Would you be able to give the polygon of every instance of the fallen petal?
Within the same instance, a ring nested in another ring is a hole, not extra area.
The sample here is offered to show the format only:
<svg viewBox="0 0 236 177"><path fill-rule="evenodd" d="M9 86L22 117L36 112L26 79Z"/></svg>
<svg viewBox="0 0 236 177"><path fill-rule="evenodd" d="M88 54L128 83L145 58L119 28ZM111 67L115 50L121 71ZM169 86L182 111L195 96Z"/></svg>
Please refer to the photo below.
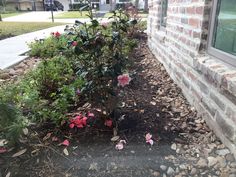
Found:
<svg viewBox="0 0 236 177"><path fill-rule="evenodd" d="M155 144L153 143L155 142L151 139L147 140L149 141L145 141L151 145Z"/></svg>
<svg viewBox="0 0 236 177"><path fill-rule="evenodd" d="M64 140L61 144L65 146L69 146L69 141L68 140Z"/></svg>
<svg viewBox="0 0 236 177"><path fill-rule="evenodd" d="M121 140L118 142L126 144L126 141L125 140Z"/></svg>
<svg viewBox="0 0 236 177"><path fill-rule="evenodd" d="M123 143L120 143L120 142L114 147L118 150L122 150L124 148Z"/></svg>
<svg viewBox="0 0 236 177"><path fill-rule="evenodd" d="M7 149L5 148L0 148L0 154L3 153L7 152Z"/></svg>
<svg viewBox="0 0 236 177"><path fill-rule="evenodd" d="M94 113L90 113L89 111L88 116L89 117L94 117Z"/></svg>
<svg viewBox="0 0 236 177"><path fill-rule="evenodd" d="M74 128L75 124L74 123L70 123L72 124L69 124L69 126L71 129Z"/></svg>
<svg viewBox="0 0 236 177"><path fill-rule="evenodd" d="M150 140L152 137L153 136L149 133L147 133L145 137L146 141Z"/></svg>

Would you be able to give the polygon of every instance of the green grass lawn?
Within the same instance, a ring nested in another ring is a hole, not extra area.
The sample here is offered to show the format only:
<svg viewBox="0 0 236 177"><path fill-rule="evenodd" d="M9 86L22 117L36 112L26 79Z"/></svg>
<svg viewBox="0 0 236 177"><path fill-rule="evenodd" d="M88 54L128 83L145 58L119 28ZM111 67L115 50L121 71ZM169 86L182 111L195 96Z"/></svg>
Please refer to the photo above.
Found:
<svg viewBox="0 0 236 177"><path fill-rule="evenodd" d="M41 22L43 23L35 22L0 22L0 40L3 39L10 37L16 36L22 34L31 32L39 30L44 29L55 26L62 25L63 25L63 23L59 23Z"/></svg>
<svg viewBox="0 0 236 177"><path fill-rule="evenodd" d="M64 12L55 16L55 19L60 19L75 18L88 18L88 16L86 16L88 13L88 11L80 11L82 12L78 11L67 11L69 12Z"/></svg>
<svg viewBox="0 0 236 177"><path fill-rule="evenodd" d="M22 14L25 12L5 12L1 14L1 17L4 18L10 17Z"/></svg>

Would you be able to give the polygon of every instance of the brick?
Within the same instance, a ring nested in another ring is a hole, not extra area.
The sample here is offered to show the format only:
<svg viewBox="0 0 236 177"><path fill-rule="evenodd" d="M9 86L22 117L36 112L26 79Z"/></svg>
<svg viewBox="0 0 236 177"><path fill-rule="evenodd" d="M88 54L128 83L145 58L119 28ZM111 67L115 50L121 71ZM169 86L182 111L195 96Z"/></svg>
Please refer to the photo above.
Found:
<svg viewBox="0 0 236 177"><path fill-rule="evenodd" d="M196 7L196 14L202 15L204 11L204 7L200 6L202 7Z"/></svg>
<svg viewBox="0 0 236 177"><path fill-rule="evenodd" d="M235 97L236 95L236 80L230 80L228 83L228 88L230 93L232 93Z"/></svg>
<svg viewBox="0 0 236 177"><path fill-rule="evenodd" d="M204 97L202 99L202 104L206 109L212 116L213 118L215 116L216 112L216 107L215 109L214 105L212 105L211 101L208 99Z"/></svg>
<svg viewBox="0 0 236 177"><path fill-rule="evenodd" d="M208 94L209 92L208 88L204 83L199 80L198 79L197 84L200 88L200 89L203 93Z"/></svg>
<svg viewBox="0 0 236 177"><path fill-rule="evenodd" d="M226 116L234 122L236 126L236 106L233 107L235 108L227 107L226 112Z"/></svg>
<svg viewBox="0 0 236 177"><path fill-rule="evenodd" d="M225 118L217 112L216 117L216 121L217 123L220 127L225 136L229 138L232 141L234 141L234 136L235 132L233 127L230 123L230 122L227 121L226 118Z"/></svg>
<svg viewBox="0 0 236 177"><path fill-rule="evenodd" d="M190 88L190 84L188 80L183 77L182 80L182 81L185 86L185 87Z"/></svg>
<svg viewBox="0 0 236 177"><path fill-rule="evenodd" d="M187 13L193 15L191 14L195 14L195 7L188 7L186 8L187 10L186 9Z"/></svg>
<svg viewBox="0 0 236 177"><path fill-rule="evenodd" d="M232 95L227 89L221 88L220 91L221 95L222 94L229 100L234 104L236 105L236 96Z"/></svg>
<svg viewBox="0 0 236 177"><path fill-rule="evenodd" d="M212 93L211 92L210 97L216 104L217 104L220 109L224 111L225 109L225 104L224 104L222 100L221 102L221 99L214 94Z"/></svg>
<svg viewBox="0 0 236 177"><path fill-rule="evenodd" d="M188 24L191 26L198 28L200 25L200 20L195 18L190 18Z"/></svg>

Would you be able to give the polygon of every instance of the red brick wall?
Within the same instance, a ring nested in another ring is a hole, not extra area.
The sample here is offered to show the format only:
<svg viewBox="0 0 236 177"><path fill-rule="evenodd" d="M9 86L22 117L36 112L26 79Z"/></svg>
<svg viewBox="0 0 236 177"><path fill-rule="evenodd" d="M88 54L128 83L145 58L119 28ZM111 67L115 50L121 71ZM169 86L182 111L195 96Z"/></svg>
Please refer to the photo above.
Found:
<svg viewBox="0 0 236 177"><path fill-rule="evenodd" d="M211 127L227 146L236 154L236 68L228 65L207 54L207 41L209 25L211 5L211 0L168 0L167 23L166 28L160 28L161 0L149 0L148 34L149 38L148 43L150 48L157 58L162 62L172 78L173 78L182 89L186 97L193 106L198 110L199 114L203 116Z"/></svg>

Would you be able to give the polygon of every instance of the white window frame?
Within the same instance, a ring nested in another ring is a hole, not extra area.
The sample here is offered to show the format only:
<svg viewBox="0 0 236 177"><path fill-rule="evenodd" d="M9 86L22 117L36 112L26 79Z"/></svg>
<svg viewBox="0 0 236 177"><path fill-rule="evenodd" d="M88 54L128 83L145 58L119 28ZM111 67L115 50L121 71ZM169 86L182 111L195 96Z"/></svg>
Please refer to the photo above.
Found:
<svg viewBox="0 0 236 177"><path fill-rule="evenodd" d="M214 48L213 45L213 39L215 34L216 28L216 22L219 8L218 4L219 5L220 0L214 0L212 6L211 14L210 19L210 24L207 48L209 54L231 65L236 66L236 56L233 55L218 49Z"/></svg>

